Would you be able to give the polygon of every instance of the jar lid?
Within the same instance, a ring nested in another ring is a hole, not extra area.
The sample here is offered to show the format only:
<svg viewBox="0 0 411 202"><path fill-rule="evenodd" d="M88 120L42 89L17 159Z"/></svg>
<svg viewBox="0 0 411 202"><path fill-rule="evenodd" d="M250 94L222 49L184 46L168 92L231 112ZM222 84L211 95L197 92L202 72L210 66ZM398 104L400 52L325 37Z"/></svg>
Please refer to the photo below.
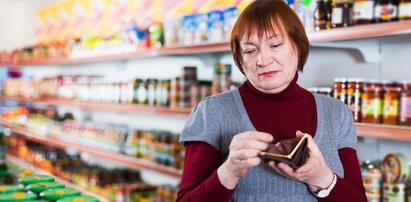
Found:
<svg viewBox="0 0 411 202"><path fill-rule="evenodd" d="M16 202L20 201L35 200L37 198L35 194L22 192L13 192L15 193L0 195L0 202Z"/></svg>
<svg viewBox="0 0 411 202"><path fill-rule="evenodd" d="M319 92L325 92L329 93L332 92L332 88L328 87L321 87L317 90L319 90Z"/></svg>
<svg viewBox="0 0 411 202"><path fill-rule="evenodd" d="M39 193L43 191L51 189L63 188L66 186L62 183L58 182L42 182L40 183L30 184L27 188L28 190L33 192L35 193Z"/></svg>
<svg viewBox="0 0 411 202"><path fill-rule="evenodd" d="M361 78L348 78L347 81L350 82L362 82L365 80Z"/></svg>
<svg viewBox="0 0 411 202"><path fill-rule="evenodd" d="M26 176L19 179L19 183L24 184L22 185L27 185L35 183L44 182L53 182L54 180L55 179L50 176L46 175L28 175L30 176Z"/></svg>
<svg viewBox="0 0 411 202"><path fill-rule="evenodd" d="M57 202L99 202L99 199L95 197L91 196L83 195L84 196L69 197L57 200Z"/></svg>
<svg viewBox="0 0 411 202"><path fill-rule="evenodd" d="M320 90L319 89L318 87L308 87L307 90L308 91L315 93L316 93Z"/></svg>
<svg viewBox="0 0 411 202"><path fill-rule="evenodd" d="M59 188L57 189L47 190L40 193L40 196L45 199L48 200L57 200L63 198L74 196L78 196L81 194L79 190L72 188Z"/></svg>
<svg viewBox="0 0 411 202"><path fill-rule="evenodd" d="M345 82L348 80L345 78L334 78L334 82Z"/></svg>
<svg viewBox="0 0 411 202"><path fill-rule="evenodd" d="M0 194L4 194L17 192L24 191L24 188L17 185L1 185L0 188Z"/></svg>

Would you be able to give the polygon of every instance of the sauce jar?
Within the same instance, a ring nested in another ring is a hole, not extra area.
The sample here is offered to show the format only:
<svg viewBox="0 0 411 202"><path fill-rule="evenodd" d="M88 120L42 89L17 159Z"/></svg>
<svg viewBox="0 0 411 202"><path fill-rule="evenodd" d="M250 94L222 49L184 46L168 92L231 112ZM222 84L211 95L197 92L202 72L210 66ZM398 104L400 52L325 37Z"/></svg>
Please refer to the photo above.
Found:
<svg viewBox="0 0 411 202"><path fill-rule="evenodd" d="M366 81L365 83L364 81L363 93L361 97L362 101L361 110L361 118L362 122L367 123L382 123L382 102L383 98L382 89L382 84L377 82L378 81Z"/></svg>
<svg viewBox="0 0 411 202"><path fill-rule="evenodd" d="M351 110L353 115L354 121L357 122L361 122L361 97L363 85L363 81L362 79L354 78L350 78L348 79L347 88L347 104Z"/></svg>
<svg viewBox="0 0 411 202"><path fill-rule="evenodd" d="M402 89L398 86L392 81L383 81L384 98L383 101L383 124L396 125L398 124L399 112L399 94L401 90Z"/></svg>
<svg viewBox="0 0 411 202"><path fill-rule="evenodd" d="M402 125L406 125L411 126L411 81L406 81L402 82L402 90L400 94L400 105L399 124Z"/></svg>
<svg viewBox="0 0 411 202"><path fill-rule="evenodd" d="M352 0L337 0L335 4L333 5L332 14L332 27L334 28L343 27L347 27L352 25L353 5L353 4Z"/></svg>
<svg viewBox="0 0 411 202"><path fill-rule="evenodd" d="M346 103L346 94L347 96L346 88L346 84L347 80L344 78L335 78L334 81L334 98L338 99L344 103Z"/></svg>
<svg viewBox="0 0 411 202"><path fill-rule="evenodd" d="M354 2L353 9L353 23L357 25L364 24L371 24L374 16L374 12L373 14L374 8L375 0L357 0Z"/></svg>
<svg viewBox="0 0 411 202"><path fill-rule="evenodd" d="M325 30L326 29L330 29L332 25L332 4L331 0L318 0L317 3L317 7L314 13L315 22L315 26L314 27L315 31Z"/></svg>

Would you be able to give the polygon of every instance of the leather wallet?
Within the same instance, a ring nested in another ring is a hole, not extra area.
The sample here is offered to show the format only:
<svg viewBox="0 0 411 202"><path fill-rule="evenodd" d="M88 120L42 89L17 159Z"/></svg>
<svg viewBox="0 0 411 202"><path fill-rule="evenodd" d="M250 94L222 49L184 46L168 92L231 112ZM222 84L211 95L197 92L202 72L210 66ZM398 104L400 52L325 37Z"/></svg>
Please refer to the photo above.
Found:
<svg viewBox="0 0 411 202"><path fill-rule="evenodd" d="M280 162L284 162L296 169L302 166L305 162L309 156L308 140L307 138L308 134L304 134L304 136L299 138L288 139L280 141L274 144L270 144L268 149L264 152L260 152L260 158L264 160Z"/></svg>

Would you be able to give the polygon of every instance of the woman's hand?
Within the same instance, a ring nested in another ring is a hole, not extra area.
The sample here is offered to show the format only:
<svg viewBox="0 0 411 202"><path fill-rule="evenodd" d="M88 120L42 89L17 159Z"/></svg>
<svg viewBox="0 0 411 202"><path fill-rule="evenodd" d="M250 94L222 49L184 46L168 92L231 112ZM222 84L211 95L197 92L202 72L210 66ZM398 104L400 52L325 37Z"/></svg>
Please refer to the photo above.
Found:
<svg viewBox="0 0 411 202"><path fill-rule="evenodd" d="M262 162L258 156L259 152L266 150L268 147L268 143L273 142L273 136L270 134L261 132L253 131L249 131L247 132L241 133L234 136L230 144L229 151L229 155L227 160L219 167L217 171L220 182L227 188L230 189L234 189L238 181L241 177L246 175L248 168L256 166Z"/></svg>
<svg viewBox="0 0 411 202"><path fill-rule="evenodd" d="M326 188L332 183L333 177L333 173L326 163L321 152L311 136L308 136L308 146L310 150L310 155L309 157L303 166L295 170L291 167L285 163L276 163L273 161L271 161L267 164L279 173L285 176L296 180L301 181L307 184L311 190L315 192L321 189ZM302 137L303 133L297 130L297 137Z"/></svg>

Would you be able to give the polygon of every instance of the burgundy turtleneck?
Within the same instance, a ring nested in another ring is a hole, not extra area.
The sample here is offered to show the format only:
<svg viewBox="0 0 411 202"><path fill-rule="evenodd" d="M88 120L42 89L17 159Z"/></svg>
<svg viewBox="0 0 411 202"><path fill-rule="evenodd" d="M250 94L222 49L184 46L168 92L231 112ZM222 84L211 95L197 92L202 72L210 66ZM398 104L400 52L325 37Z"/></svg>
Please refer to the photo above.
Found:
<svg viewBox="0 0 411 202"><path fill-rule="evenodd" d="M289 85L289 86L281 92L276 94L266 94L256 89L249 81L245 81L239 88L240 94L246 110L249 117L256 130L273 134L275 141L292 138L296 136L295 134L297 130L310 134L314 136L316 131L317 121L317 115L315 101L313 95L309 92L297 85L298 73ZM199 141L187 142L186 148L184 169L179 192L178 191L177 201L198 201L196 202L209 201L217 202L229 201L235 189L231 190L227 189L220 183L217 173L217 169L223 162L219 151L210 145ZM344 178L337 177L337 183L328 197L322 199L318 198L319 201L364 201L364 188L362 182L358 160L355 150L350 148L343 148L339 150L339 156L344 168Z"/></svg>
<svg viewBox="0 0 411 202"><path fill-rule="evenodd" d="M297 130L310 134L314 137L316 131L317 123L316 107L314 98L312 94L306 90L302 88L297 84L298 75L297 72L290 84L284 90L279 93L273 94L264 93L256 89L249 81L245 81L239 88L240 94L246 110L249 117L256 130L273 134L275 142L285 139L295 138Z"/></svg>

